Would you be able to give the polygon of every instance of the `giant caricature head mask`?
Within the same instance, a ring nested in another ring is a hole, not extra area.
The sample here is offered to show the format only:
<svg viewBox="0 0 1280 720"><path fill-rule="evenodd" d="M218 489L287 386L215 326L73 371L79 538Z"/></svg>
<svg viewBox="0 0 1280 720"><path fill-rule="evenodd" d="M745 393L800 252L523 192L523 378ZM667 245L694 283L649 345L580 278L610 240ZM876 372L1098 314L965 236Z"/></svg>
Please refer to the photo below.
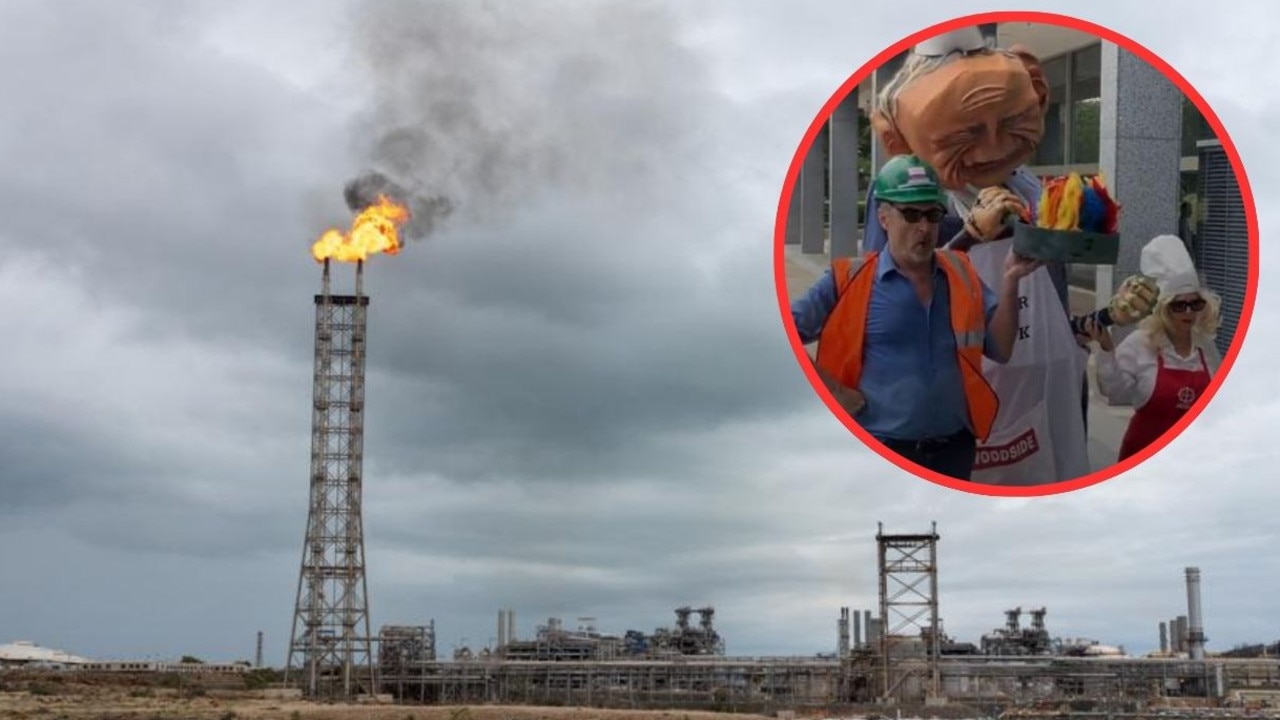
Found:
<svg viewBox="0 0 1280 720"><path fill-rule="evenodd" d="M1029 160L1041 140L1049 90L1036 57L1017 47L1009 51L986 51L953 57L902 82L871 119L873 125L890 154L914 154L937 169L943 186L957 191L971 185L981 188L1000 184L1018 167ZM909 73L912 66L910 61L900 72Z"/></svg>

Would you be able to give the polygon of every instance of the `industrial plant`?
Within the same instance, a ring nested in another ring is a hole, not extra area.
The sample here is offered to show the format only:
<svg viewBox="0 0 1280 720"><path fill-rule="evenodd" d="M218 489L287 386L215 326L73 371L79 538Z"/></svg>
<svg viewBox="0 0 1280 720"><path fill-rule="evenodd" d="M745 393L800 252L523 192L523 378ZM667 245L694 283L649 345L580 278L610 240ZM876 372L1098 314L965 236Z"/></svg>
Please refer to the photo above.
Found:
<svg viewBox="0 0 1280 720"><path fill-rule="evenodd" d="M625 707L690 707L731 711L823 708L846 705L969 706L1105 699L1132 703L1189 702L1218 705L1280 701L1280 661L1272 658L1206 657L1199 568L1185 568L1187 613L1159 623L1160 652L1139 658L1094 640L1054 638L1047 627L1048 607L1004 609L1004 622L972 643L946 636L939 613L936 524L922 534L876 534L879 607L859 611L841 607L836 626L836 652L807 657L727 657L712 606L674 608L674 626L609 633L598 630L593 618L580 618L573 629L554 616L525 638L517 632L514 609L498 610L496 643L478 650L460 646L447 659L437 656L435 624L385 626L372 635L365 578L362 516L364 383L368 297L363 293L363 263L370 252L396 252L396 230L410 215L404 207L382 198L357 216L350 235L329 233L312 248L315 259L323 263L322 292L315 296L316 313L310 501L284 683L306 697L343 700L382 697L410 703L506 703ZM356 262L354 295L331 293L330 263Z"/></svg>
<svg viewBox="0 0 1280 720"><path fill-rule="evenodd" d="M1005 608L1003 622L973 642L947 636L939 612L938 528L912 534L876 533L878 607L858 610L839 608L834 653L787 657L727 656L713 606L690 604L674 608L674 623L648 630L600 631L592 618L582 617L572 629L555 616L522 637L512 608L498 610L496 643L483 649L456 648L447 659L438 657L434 619L419 625L389 625L372 634L365 575L362 509L367 296L363 289L364 253L344 256L356 264L354 295L332 293L329 255L315 254L323 264L321 293L314 297L316 311L310 499L287 661L279 691L327 701L374 700L424 704L485 703L768 712L845 707L951 708L989 714L993 708L1119 703L1134 713L1144 708L1280 707L1280 660L1274 652L1207 654L1198 567L1185 567L1186 613L1158 623L1160 650L1140 658L1094 640L1056 637L1049 631L1050 608ZM99 663L16 643L0 652L0 665L57 667L67 672L248 672L248 664L189 668L166 663ZM262 637L259 633L256 666L261 667Z"/></svg>
<svg viewBox="0 0 1280 720"><path fill-rule="evenodd" d="M1161 649L1140 658L1094 640L1053 637L1047 625L1048 608L1006 609L1003 624L970 643L946 636L938 611L937 527L920 534L877 534L879 605L875 610L839 609L835 654L769 658L725 656L724 639L714 628L714 608L675 608L675 627L613 634L598 631L589 617L572 630L552 617L528 639L519 638L512 609L498 611L496 644L477 651L458 647L447 660L437 657L434 625L383 627L376 640L379 661L369 672L379 693L405 703L449 703L545 704L629 708L692 708L754 712L858 706L939 707L1031 706L1056 703L1107 702L1136 707L1172 704L1195 707L1280 705L1280 658L1208 656L1200 598L1200 569L1185 568L1187 614L1159 624Z"/></svg>

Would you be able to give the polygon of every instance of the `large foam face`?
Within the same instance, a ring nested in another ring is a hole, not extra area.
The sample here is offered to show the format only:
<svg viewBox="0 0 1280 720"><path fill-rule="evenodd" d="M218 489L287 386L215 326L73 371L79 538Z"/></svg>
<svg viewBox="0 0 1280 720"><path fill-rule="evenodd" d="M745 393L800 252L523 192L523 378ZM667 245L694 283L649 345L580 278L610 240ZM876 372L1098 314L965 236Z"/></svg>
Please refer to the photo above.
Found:
<svg viewBox="0 0 1280 720"><path fill-rule="evenodd" d="M911 151L936 169L943 185L950 189L961 189L968 185L986 187L1003 183L1012 171L1031 158L1043 135L1046 104L1042 91L1043 81L1036 82L1027 61L1001 52L958 58L914 80L898 94L895 127Z"/></svg>

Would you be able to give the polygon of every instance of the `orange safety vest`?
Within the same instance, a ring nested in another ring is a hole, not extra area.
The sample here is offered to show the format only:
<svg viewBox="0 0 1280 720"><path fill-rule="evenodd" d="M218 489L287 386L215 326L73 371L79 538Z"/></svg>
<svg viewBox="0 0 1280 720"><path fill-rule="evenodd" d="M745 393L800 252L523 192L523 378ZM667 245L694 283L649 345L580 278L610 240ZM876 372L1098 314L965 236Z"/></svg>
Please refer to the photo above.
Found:
<svg viewBox="0 0 1280 720"><path fill-rule="evenodd" d="M957 345L957 361L960 367L970 420L977 440L981 443L988 438L998 411L998 397L981 372L986 323L984 297L980 278L965 254L939 249L934 254L947 276L950 297L951 323ZM857 388L861 375L867 321L879 252L872 252L859 259L840 258L833 261L832 270L836 284L837 302L825 323L819 337L816 364L846 387ZM873 272L861 272L871 267Z"/></svg>

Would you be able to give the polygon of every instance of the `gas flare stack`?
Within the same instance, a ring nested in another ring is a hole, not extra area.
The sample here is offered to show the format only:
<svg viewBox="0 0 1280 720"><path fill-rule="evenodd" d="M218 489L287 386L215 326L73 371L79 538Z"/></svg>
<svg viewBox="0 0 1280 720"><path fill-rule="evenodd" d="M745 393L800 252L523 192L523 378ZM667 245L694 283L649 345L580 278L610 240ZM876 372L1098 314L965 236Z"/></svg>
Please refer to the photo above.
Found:
<svg viewBox="0 0 1280 720"><path fill-rule="evenodd" d="M409 217L408 209L384 197L357 214L349 234L330 229L312 247L313 258L323 265L322 292L314 297L316 312L310 488L310 501L285 678L286 685L299 687L307 698L349 699L377 691L368 606L362 515L362 476L365 379L366 320L369 298L363 294L363 267L368 256L375 253L395 254L399 250L398 229ZM354 295L332 294L330 268L333 261L356 263Z"/></svg>

